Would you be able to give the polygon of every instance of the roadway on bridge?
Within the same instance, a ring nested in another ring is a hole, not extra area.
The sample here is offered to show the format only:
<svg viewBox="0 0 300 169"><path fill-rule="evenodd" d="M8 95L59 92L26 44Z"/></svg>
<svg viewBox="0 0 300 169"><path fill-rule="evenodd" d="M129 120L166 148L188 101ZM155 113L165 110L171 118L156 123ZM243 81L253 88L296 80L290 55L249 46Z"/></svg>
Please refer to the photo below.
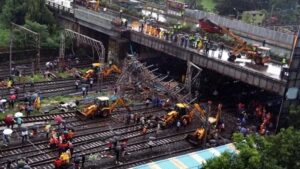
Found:
<svg viewBox="0 0 300 169"><path fill-rule="evenodd" d="M257 73L275 80L277 81L281 81L285 82L286 81L280 78L281 69L282 71L281 65L278 65L273 63L269 63L264 66L260 66L252 64L250 60L244 59L238 59L235 63L227 61L228 55L228 49L223 52L221 57L218 57L219 53L219 49L218 49L214 51L210 50L208 55L207 57L213 58L220 61L221 62L225 62L232 65L235 65L235 67L240 67L247 70L248 71ZM98 13L100 17L103 13L104 14L112 15L116 17L120 17L120 13L116 11L107 9L104 11L102 7L101 9ZM198 51L195 49L187 47L187 48L182 47L183 50L188 50L203 56L205 57L205 55L203 51L202 50ZM126 29L130 31L140 32L139 28L135 27L131 29L131 23L128 23L128 27L123 29L124 30ZM86 9L87 12L90 12L95 14L96 12ZM136 20L138 18L127 15L126 16L126 17L130 17L135 19ZM153 37L154 36L149 35L144 32L144 35ZM154 37L156 38L161 40L165 40L163 39L158 37ZM169 43L175 44L177 43L173 42L169 41ZM125 18L125 13L123 16L122 14L122 18ZM160 28L164 28L163 26L159 25ZM81 7L81 9L85 9L83 8Z"/></svg>

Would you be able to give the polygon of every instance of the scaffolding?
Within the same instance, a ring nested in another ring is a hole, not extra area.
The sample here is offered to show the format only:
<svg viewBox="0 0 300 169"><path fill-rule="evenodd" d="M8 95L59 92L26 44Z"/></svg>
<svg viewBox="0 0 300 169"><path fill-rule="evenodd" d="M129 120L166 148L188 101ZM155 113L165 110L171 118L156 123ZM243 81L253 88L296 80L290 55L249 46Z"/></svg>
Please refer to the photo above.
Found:
<svg viewBox="0 0 300 169"><path fill-rule="evenodd" d="M154 94L154 93L158 94L159 93L166 93L173 98L177 98L177 101L189 104L195 101L196 99L197 98L190 99L192 98L186 97L190 94L184 93L184 89L185 87L180 88L178 84L175 84L177 85L171 87L170 84L174 80L165 81L166 78L167 80L168 75L157 76L153 73L159 69L155 68L151 70L150 68L153 68L153 65L151 65L147 66L136 59L135 57L129 56L124 61L123 70L116 83L120 90L118 90L118 94L120 95L124 95L124 88L130 86L134 86L135 84L139 84L144 86L150 89L150 93Z"/></svg>

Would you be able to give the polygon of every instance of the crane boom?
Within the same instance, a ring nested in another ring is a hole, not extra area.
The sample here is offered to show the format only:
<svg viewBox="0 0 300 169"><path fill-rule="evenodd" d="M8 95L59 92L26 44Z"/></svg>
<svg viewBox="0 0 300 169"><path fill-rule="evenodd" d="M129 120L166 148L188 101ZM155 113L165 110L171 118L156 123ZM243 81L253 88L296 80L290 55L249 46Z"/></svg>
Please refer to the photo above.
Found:
<svg viewBox="0 0 300 169"><path fill-rule="evenodd" d="M271 58L269 54L269 49L267 50L261 47L253 46L248 46L247 42L240 37L235 34L228 28L221 26L206 18L201 18L203 19L199 19L199 25L201 29L209 33L213 33L217 34L226 35L230 37L234 40L235 44L230 54L229 61L235 61L235 60L241 53L245 53L247 56L247 58L252 59L257 64L263 65L271 60ZM261 52L257 51L259 50L263 50Z"/></svg>

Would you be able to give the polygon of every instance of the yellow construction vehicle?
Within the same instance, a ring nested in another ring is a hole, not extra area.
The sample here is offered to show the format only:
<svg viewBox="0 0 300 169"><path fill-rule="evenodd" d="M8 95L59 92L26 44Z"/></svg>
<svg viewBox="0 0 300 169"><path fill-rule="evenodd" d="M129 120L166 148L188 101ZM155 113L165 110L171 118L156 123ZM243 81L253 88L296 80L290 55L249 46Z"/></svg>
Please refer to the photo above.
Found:
<svg viewBox="0 0 300 169"><path fill-rule="evenodd" d="M124 106L127 110L128 112L132 112L126 103L125 99L121 97L117 99L114 103L110 104L109 103L109 97L103 96L101 97L97 97L94 104L89 105L84 108L82 112L79 112L86 117L105 117L109 116L116 107L116 106L120 105Z"/></svg>
<svg viewBox="0 0 300 169"><path fill-rule="evenodd" d="M177 103L175 106L174 110L173 110L170 112L169 112L164 116L162 122L163 120L163 127L166 127L171 125L175 123L174 122L184 115L186 115L187 109L189 106L187 104L183 103Z"/></svg>
<svg viewBox="0 0 300 169"><path fill-rule="evenodd" d="M217 133L220 131L216 129L211 129L209 126L214 124L218 125L218 123L219 123L222 111L222 104L218 104L216 116L214 117L209 117L208 120L209 124L208 129L207 136L208 134L208 139L216 133ZM201 128L196 129L196 131L192 134L187 135L186 139L192 144L197 145L201 145L203 141L205 134L205 129L201 127ZM204 118L205 113L206 113L204 109L201 110L203 110L201 114L201 116L203 116Z"/></svg>
<svg viewBox="0 0 300 169"><path fill-rule="evenodd" d="M214 117L209 117L208 120L210 124L214 124L218 125L219 124L222 112L222 109L223 105L222 104L218 104L216 116Z"/></svg>
<svg viewBox="0 0 300 169"><path fill-rule="evenodd" d="M97 71L98 71L100 66L102 66L102 64L100 63L93 63L92 65L93 69L91 69L87 70L84 76L82 77L87 80L88 79L92 77L96 79ZM112 74L112 73L116 73L121 74L121 72L120 68L116 65L113 65L107 68L104 68L102 72L100 73L103 78L105 78Z"/></svg>
<svg viewBox="0 0 300 169"><path fill-rule="evenodd" d="M185 125L189 124L190 122L191 124L192 119L193 119L196 112L199 112L201 117L199 118L205 118L206 111L198 104L196 102L193 106L194 108L187 114L182 116L181 119L182 123Z"/></svg>
<svg viewBox="0 0 300 169"><path fill-rule="evenodd" d="M192 134L187 135L186 140L195 145L201 145L204 139L205 133L205 129L203 128L197 128L195 132Z"/></svg>
<svg viewBox="0 0 300 169"><path fill-rule="evenodd" d="M92 68L86 71L83 77L85 80L86 80L93 77L94 78L96 74L96 73L102 65L101 63L93 63L92 66Z"/></svg>
<svg viewBox="0 0 300 169"><path fill-rule="evenodd" d="M98 12L99 12L100 8L100 0L96 0L96 2L94 10Z"/></svg>
<svg viewBox="0 0 300 169"><path fill-rule="evenodd" d="M119 67L115 65L110 66L108 69L104 69L101 73L102 77L104 78L108 77L111 73L116 73L121 74L121 71Z"/></svg>

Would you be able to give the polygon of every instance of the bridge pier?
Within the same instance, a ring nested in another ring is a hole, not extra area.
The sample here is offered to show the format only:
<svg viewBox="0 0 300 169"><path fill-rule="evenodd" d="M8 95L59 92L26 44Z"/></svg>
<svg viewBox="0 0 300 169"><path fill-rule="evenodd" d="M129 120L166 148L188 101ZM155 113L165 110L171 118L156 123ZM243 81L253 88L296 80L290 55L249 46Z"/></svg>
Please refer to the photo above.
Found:
<svg viewBox="0 0 300 169"><path fill-rule="evenodd" d="M278 118L280 121L278 119L278 122L277 126L281 127L287 126L289 122L287 117L289 114L290 108L292 105L296 105L296 106L300 105L300 92L298 91L300 88L300 68L299 70L300 64L300 34L299 32L298 36L293 54L290 66L289 73L289 74L286 87L284 96L283 97L283 101L281 107L280 113ZM288 98L293 95L297 98ZM292 119L290 116L290 120L295 120L293 119Z"/></svg>
<svg viewBox="0 0 300 169"><path fill-rule="evenodd" d="M107 62L111 62L119 65L121 62L121 60L123 60L128 52L128 45L129 41L126 39L122 39L124 38L119 39L111 37L109 37L108 44L108 53Z"/></svg>

